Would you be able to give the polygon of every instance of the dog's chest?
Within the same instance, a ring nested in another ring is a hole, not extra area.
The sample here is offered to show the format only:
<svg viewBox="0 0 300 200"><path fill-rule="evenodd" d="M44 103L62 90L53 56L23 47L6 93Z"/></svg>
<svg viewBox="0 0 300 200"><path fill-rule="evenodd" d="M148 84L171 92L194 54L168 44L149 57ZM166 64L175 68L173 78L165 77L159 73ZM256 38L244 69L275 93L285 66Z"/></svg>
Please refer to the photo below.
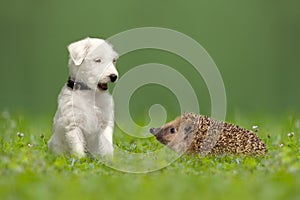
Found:
<svg viewBox="0 0 300 200"><path fill-rule="evenodd" d="M82 128L88 133L98 132L104 129L113 121L113 101L111 95L107 92L89 92L85 91L79 93L79 92L75 95L73 97L74 106L77 108L75 112L80 113L78 119L83 126Z"/></svg>
<svg viewBox="0 0 300 200"><path fill-rule="evenodd" d="M113 116L114 112L113 113L114 108L112 96L108 93L107 92L105 93L101 94L96 94L95 99L95 105L94 107L95 111L98 121L103 122L99 124L101 124L105 126L112 120L113 120Z"/></svg>

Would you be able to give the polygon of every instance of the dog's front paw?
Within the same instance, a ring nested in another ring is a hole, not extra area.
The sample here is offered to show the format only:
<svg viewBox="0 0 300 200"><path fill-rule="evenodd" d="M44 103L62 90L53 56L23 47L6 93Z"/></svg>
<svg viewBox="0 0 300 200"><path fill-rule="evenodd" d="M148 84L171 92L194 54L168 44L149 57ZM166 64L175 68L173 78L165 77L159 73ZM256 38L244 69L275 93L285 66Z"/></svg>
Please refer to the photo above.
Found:
<svg viewBox="0 0 300 200"><path fill-rule="evenodd" d="M86 157L86 153L83 151L74 151L74 150L70 152L71 156L73 156L77 158L81 158Z"/></svg>

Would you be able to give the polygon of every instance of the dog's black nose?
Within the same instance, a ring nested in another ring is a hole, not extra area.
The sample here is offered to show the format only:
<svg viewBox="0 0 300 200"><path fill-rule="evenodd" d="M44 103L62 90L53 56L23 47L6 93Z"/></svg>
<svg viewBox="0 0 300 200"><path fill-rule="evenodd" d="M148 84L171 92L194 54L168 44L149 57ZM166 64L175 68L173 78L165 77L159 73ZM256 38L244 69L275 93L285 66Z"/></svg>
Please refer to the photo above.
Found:
<svg viewBox="0 0 300 200"><path fill-rule="evenodd" d="M114 74L112 74L108 77L110 77L111 82L115 82L117 80L118 76Z"/></svg>

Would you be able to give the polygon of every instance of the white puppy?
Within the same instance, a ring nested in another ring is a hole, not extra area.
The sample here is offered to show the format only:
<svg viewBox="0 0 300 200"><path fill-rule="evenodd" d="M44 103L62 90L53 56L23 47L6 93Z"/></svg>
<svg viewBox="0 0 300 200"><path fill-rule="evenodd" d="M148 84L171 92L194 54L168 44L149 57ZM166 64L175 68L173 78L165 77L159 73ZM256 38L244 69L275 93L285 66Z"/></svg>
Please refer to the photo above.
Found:
<svg viewBox="0 0 300 200"><path fill-rule="evenodd" d="M67 153L80 157L90 154L94 156L113 156L113 145L112 138L114 123L114 105L112 97L108 91L108 82L115 82L118 77L118 73L115 67L115 62L118 56L110 44L101 39L93 38L87 38L73 43L68 46L68 50L70 55L69 64L69 79L67 83L62 89L58 98L58 109L54 117L53 134L48 143L49 149L58 154Z"/></svg>

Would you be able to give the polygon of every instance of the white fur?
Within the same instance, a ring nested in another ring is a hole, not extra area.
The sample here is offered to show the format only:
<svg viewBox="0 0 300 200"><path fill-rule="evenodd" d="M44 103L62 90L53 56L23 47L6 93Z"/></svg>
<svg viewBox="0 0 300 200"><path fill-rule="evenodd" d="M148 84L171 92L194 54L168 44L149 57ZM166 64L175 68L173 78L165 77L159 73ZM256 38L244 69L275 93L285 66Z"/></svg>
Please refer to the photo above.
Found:
<svg viewBox="0 0 300 200"><path fill-rule="evenodd" d="M65 85L60 92L58 99L58 108L54 118L53 129L53 134L48 143L49 149L57 154L68 153L80 157L85 156L87 152L95 156L113 156L113 144L112 137L114 125L114 105L112 97L107 90L102 90L97 87L98 83L106 83L110 82L109 76L113 74L118 76L118 73L113 62L118 57L117 53L113 50L112 46L102 39L91 38L87 38L73 43L68 46L68 50L70 55L69 64L69 75L77 81L75 82L81 82L87 85L92 90L73 90Z"/></svg>

